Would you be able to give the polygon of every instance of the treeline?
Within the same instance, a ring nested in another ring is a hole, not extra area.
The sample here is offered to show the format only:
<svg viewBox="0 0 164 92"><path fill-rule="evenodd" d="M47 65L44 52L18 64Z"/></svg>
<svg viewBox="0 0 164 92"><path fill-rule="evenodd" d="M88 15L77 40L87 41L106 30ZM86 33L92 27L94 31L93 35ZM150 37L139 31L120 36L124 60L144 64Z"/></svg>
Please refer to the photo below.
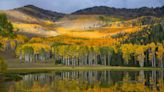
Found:
<svg viewBox="0 0 164 92"><path fill-rule="evenodd" d="M99 16L99 20L102 22L103 26L114 27L112 26L117 27L132 27L139 26L150 25L160 23L162 18L159 18L151 16L145 16L139 17L135 19L130 20L126 20L113 18L112 17L110 18L103 16Z"/></svg>
<svg viewBox="0 0 164 92"><path fill-rule="evenodd" d="M125 44L121 46L122 58L123 58L125 63L128 65L129 62L130 64L130 62L134 65L136 65L138 62L141 67L145 66L149 66L151 65L153 67L163 67L163 63L164 49L163 45L159 43L155 44L156 43L149 43L151 44L143 45L137 45L129 44Z"/></svg>
<svg viewBox="0 0 164 92"><path fill-rule="evenodd" d="M126 32L119 33L115 35L112 36L113 39L122 39L120 40L121 44L131 43L134 44L143 44L145 45L152 42L157 43L163 43L164 37L164 20L161 19L161 21L159 24L158 22L151 25L148 25L141 29L136 32L128 33L124 33Z"/></svg>
<svg viewBox="0 0 164 92"><path fill-rule="evenodd" d="M158 44L152 43L145 45L125 44L121 45L120 47L110 46L90 46L70 45L62 45L54 44L51 46L39 43L29 43L31 44L26 44L19 47L18 47L16 52L19 57L19 58L23 63L23 61L28 62L53 62L56 64L61 64L69 66L92 66L96 65L121 66L135 66L146 67L150 66L155 67L163 67L164 62L164 48L163 44L157 43Z"/></svg>
<svg viewBox="0 0 164 92"><path fill-rule="evenodd" d="M164 38L164 34L163 36L164 32L164 25L163 27L164 24L162 23L158 24L156 24L149 27L150 28L145 28L138 32L134 33L128 35L128 38L123 42L126 43L141 44L147 44L153 42L157 43L158 42L162 43Z"/></svg>

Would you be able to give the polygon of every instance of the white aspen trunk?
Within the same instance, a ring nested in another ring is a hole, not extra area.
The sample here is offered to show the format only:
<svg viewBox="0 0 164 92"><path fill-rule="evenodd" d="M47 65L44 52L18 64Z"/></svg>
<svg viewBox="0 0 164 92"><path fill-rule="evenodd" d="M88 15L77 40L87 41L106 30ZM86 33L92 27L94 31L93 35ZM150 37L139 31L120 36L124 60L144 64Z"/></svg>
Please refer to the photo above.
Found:
<svg viewBox="0 0 164 92"><path fill-rule="evenodd" d="M111 59L111 55L108 55L108 64L110 67Z"/></svg>
<svg viewBox="0 0 164 92"><path fill-rule="evenodd" d="M156 61L155 52L154 54L153 60L154 58L153 62L154 60L154 67L156 67Z"/></svg>
<svg viewBox="0 0 164 92"><path fill-rule="evenodd" d="M141 70L139 72L140 79L139 77L140 82L144 82L145 78L144 72L145 71Z"/></svg>
<svg viewBox="0 0 164 92"><path fill-rule="evenodd" d="M95 65L99 64L98 63L97 55L95 55Z"/></svg>
<svg viewBox="0 0 164 92"><path fill-rule="evenodd" d="M143 67L144 66L144 62L140 62L140 66Z"/></svg>
<svg viewBox="0 0 164 92"><path fill-rule="evenodd" d="M66 62L64 57L63 56L63 60L62 60L64 65L66 65Z"/></svg>
<svg viewBox="0 0 164 92"><path fill-rule="evenodd" d="M67 59L68 62L68 67L70 64L69 57L67 58L68 60Z"/></svg>
<svg viewBox="0 0 164 92"><path fill-rule="evenodd" d="M67 66L68 65L67 62L67 58L64 58L65 65Z"/></svg>
<svg viewBox="0 0 164 92"><path fill-rule="evenodd" d="M156 79L157 75L156 77L156 71L154 69L152 72L152 81L153 85L152 83L153 87L156 87Z"/></svg>
<svg viewBox="0 0 164 92"><path fill-rule="evenodd" d="M155 61L156 63L155 57L155 53L153 53L153 56L151 62L152 60L152 67L155 67Z"/></svg>
<svg viewBox="0 0 164 92"><path fill-rule="evenodd" d="M84 63L86 67L87 64L88 56L86 54L85 58L85 62Z"/></svg>
<svg viewBox="0 0 164 92"><path fill-rule="evenodd" d="M28 54L25 54L25 62L29 62L30 60L30 58Z"/></svg>
<svg viewBox="0 0 164 92"><path fill-rule="evenodd" d="M140 61L140 63L139 61L140 67L144 67L144 61Z"/></svg>
<svg viewBox="0 0 164 92"><path fill-rule="evenodd" d="M22 62L23 56L21 52L19 58L20 62Z"/></svg>
<svg viewBox="0 0 164 92"><path fill-rule="evenodd" d="M33 62L33 55L30 55L30 62Z"/></svg>
<svg viewBox="0 0 164 92"><path fill-rule="evenodd" d="M91 56L89 52L88 62L89 60L88 64L89 62L89 66L91 66Z"/></svg>
<svg viewBox="0 0 164 92"><path fill-rule="evenodd" d="M107 62L106 61L106 55L104 55L104 63L105 67Z"/></svg>
<svg viewBox="0 0 164 92"><path fill-rule="evenodd" d="M74 57L73 62L73 66L75 66L75 63L76 61Z"/></svg>
<svg viewBox="0 0 164 92"><path fill-rule="evenodd" d="M75 65L74 66L78 65L77 64L77 58L75 56Z"/></svg>

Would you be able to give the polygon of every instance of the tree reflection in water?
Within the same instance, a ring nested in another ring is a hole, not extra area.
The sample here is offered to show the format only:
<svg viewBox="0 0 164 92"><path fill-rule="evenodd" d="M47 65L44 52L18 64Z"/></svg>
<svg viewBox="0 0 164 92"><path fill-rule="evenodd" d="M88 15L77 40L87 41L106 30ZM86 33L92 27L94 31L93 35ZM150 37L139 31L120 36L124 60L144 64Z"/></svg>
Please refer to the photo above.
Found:
<svg viewBox="0 0 164 92"><path fill-rule="evenodd" d="M164 92L164 77L163 75L164 71L146 71L140 70L142 71L68 71L49 73L35 74L31 74L25 75L21 81L9 83L11 84L6 86L8 86L8 91L11 92ZM0 90L4 90L3 87L5 86L0 85ZM2 91L0 91L0 92L4 92Z"/></svg>
<svg viewBox="0 0 164 92"><path fill-rule="evenodd" d="M0 76L0 92L5 92L6 90L4 79L4 77L1 73Z"/></svg>

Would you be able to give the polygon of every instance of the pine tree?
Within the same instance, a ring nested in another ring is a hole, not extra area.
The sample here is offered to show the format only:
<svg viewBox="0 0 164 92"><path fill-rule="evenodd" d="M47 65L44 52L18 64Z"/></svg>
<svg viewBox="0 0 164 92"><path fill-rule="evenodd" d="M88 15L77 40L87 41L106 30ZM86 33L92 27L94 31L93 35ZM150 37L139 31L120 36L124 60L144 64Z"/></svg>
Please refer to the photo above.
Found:
<svg viewBox="0 0 164 92"><path fill-rule="evenodd" d="M14 36L13 30L13 26L12 26L11 22L9 22L6 15L4 14L0 14L0 35L5 37L9 37L13 38Z"/></svg>

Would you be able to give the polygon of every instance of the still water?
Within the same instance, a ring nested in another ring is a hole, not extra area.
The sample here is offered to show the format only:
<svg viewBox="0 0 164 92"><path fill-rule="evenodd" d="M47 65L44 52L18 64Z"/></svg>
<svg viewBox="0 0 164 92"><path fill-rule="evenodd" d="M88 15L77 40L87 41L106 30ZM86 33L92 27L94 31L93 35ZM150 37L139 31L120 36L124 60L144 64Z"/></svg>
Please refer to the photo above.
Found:
<svg viewBox="0 0 164 92"><path fill-rule="evenodd" d="M25 75L20 75L24 78L23 79L19 81L4 81L1 77L0 80L0 92L164 92L164 71L145 71L141 70L139 71L59 71L48 73L29 74Z"/></svg>

